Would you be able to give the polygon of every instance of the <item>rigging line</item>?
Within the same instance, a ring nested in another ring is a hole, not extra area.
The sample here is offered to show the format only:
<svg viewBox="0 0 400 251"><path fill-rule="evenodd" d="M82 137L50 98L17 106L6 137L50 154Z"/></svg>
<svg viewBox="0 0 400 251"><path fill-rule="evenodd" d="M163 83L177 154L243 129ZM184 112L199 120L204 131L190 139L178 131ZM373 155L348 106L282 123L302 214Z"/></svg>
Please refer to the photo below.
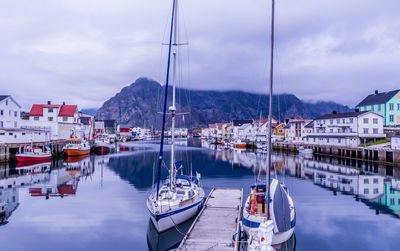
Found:
<svg viewBox="0 0 400 251"><path fill-rule="evenodd" d="M172 42L174 23L175 6L176 0L173 0L173 2L171 24L169 43L169 47L168 60L166 78L165 91L163 115L162 126L161 136L160 149L158 165L157 189L157 201L158 199L160 182L161 170L161 166L163 159L163 151L164 137L165 125L166 115L167 103L168 93L169 75L170 63L172 46Z"/></svg>

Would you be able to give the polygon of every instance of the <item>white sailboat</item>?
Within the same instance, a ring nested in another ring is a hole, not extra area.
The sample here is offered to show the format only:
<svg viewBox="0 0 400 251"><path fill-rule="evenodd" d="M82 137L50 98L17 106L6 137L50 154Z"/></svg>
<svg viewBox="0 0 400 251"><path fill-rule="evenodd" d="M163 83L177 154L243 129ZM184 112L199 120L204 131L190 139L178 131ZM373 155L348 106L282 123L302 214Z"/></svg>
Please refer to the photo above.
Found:
<svg viewBox="0 0 400 251"><path fill-rule="evenodd" d="M178 0L173 0L172 14L169 41L169 48L164 103L162 126L160 149L158 164L157 186L156 190L150 194L147 200L147 206L150 213L150 218L158 232L161 232L171 228L195 216L200 210L203 204L205 196L204 191L199 184L200 174L195 177L182 175L178 175L177 171L183 166L181 161L175 162L175 117L176 113L175 94L176 66L176 61L177 47L179 44L177 40ZM160 188L160 177L161 167L163 163L163 150L168 89L171 55L171 50L173 58L173 74L172 79L173 85L172 104L169 108L172 122L171 129L171 159L169 175L163 185Z"/></svg>
<svg viewBox="0 0 400 251"><path fill-rule="evenodd" d="M271 161L272 147L271 143L272 139L272 129L270 121L272 121L272 105L273 83L273 60L274 38L274 9L275 7L274 0L272 0L271 35L270 70L269 114L268 118L267 151L267 177L265 183L257 183L251 186L251 191L246 201L242 221L245 231L250 240L257 240L258 245L264 246L266 242L270 242L265 245L274 245L282 243L288 240L293 234L296 222L296 214L293 200L290 196L285 185L278 180L271 177ZM249 244L249 250L253 250L254 242Z"/></svg>

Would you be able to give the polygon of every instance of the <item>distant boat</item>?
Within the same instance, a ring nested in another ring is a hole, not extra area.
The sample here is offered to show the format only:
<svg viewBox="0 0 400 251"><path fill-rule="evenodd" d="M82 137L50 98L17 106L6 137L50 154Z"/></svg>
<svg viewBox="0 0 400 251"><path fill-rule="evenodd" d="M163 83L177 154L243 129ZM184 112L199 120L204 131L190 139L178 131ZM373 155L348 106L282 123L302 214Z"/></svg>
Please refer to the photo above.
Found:
<svg viewBox="0 0 400 251"><path fill-rule="evenodd" d="M260 241L256 245L256 250L264 250L265 245L274 245L282 243L290 239L293 234L296 223L296 213L294 203L287 190L286 186L277 179L271 178L271 169L272 163L271 159L272 151L272 123L268 123L267 140L267 175L265 183L258 183L251 185L250 193L246 201L243 211L242 223L245 231L249 239L257 239ZM274 0L272 0L271 44L270 63L270 76L269 109L268 121L272 121L273 75L273 61L274 39ZM268 241L271 243L266 243Z"/></svg>
<svg viewBox="0 0 400 251"><path fill-rule="evenodd" d="M177 40L177 22L178 0L173 0L171 27L169 39L169 48L163 109L163 114L161 135L160 150L158 159L157 180L157 188L149 196L147 200L147 207L150 213L150 218L158 232L162 232L186 221L194 216L200 211L205 198L205 194L199 182L200 176L199 174L194 177L188 175L178 174L178 170L183 169L183 165L182 161L175 161L175 115L176 109L175 96L176 56L177 50L176 46L180 44ZM171 115L171 157L169 165L169 175L162 186L160 188L161 180L161 168L164 163L163 158L164 151L163 150L165 134L165 126L167 109L168 91L169 76L170 70L170 62L172 47L174 45L173 54L173 77L172 104L169 108Z"/></svg>
<svg viewBox="0 0 400 251"><path fill-rule="evenodd" d="M66 139L67 143L66 146L64 146L63 150L65 155L68 156L74 156L90 154L90 147L89 143L85 140L78 138L70 138Z"/></svg>
<svg viewBox="0 0 400 251"><path fill-rule="evenodd" d="M108 135L100 135L95 139L94 148L95 154L100 155L102 155L109 154L111 150L112 146L110 142L110 137L109 139Z"/></svg>
<svg viewBox="0 0 400 251"><path fill-rule="evenodd" d="M23 152L19 154L16 154L16 159L17 157L18 162L26 162L39 163L41 162L50 160L52 156L50 148L46 147L44 152L42 148L32 147L25 147Z"/></svg>
<svg viewBox="0 0 400 251"><path fill-rule="evenodd" d="M233 142L234 148L238 148L245 149L247 146L246 142L243 141L239 139L238 139Z"/></svg>

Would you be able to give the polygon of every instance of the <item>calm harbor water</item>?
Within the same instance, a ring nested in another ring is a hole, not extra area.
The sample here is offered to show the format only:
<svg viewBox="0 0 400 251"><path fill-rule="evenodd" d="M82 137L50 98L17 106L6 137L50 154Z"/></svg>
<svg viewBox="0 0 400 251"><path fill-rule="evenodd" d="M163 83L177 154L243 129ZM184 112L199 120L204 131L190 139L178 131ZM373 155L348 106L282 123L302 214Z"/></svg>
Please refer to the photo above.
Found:
<svg viewBox="0 0 400 251"><path fill-rule="evenodd" d="M0 202L7 201L9 213L6 223L0 225L0 250L163 250L179 242L182 237L179 231L185 231L190 227L191 221L162 234L157 234L150 222L145 202L152 185L154 161L157 157L158 145L144 142L132 142L121 146L119 153L103 156L94 156L83 158L62 160L22 167L2 166L0 170ZM400 230L400 170L396 167L387 166L344 159L315 158L309 159L298 156L282 154L274 154L273 159L276 163L276 175L285 182L294 200L297 212L297 223L295 231L295 241L296 250L400 250L400 239L397 235ZM243 187L246 197L258 173L263 171L266 161L266 154L258 152L201 148L197 142L182 143L177 150L177 155L188 169L192 163L193 173L200 172L202 176L201 181L207 194L214 187ZM167 175L168 170L163 168L163 178Z"/></svg>

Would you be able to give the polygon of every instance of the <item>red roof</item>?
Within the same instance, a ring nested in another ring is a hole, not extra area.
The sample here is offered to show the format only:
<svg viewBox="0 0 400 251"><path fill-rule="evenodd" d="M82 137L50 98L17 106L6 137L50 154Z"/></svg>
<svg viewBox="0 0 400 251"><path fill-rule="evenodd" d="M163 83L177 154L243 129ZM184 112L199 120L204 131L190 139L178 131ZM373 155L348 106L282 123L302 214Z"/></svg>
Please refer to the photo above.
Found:
<svg viewBox="0 0 400 251"><path fill-rule="evenodd" d="M59 113L58 116L73 117L77 108L77 105L62 105Z"/></svg>
<svg viewBox="0 0 400 251"><path fill-rule="evenodd" d="M209 124L209 128L216 128L216 124Z"/></svg>
<svg viewBox="0 0 400 251"><path fill-rule="evenodd" d="M29 116L43 116L43 108L61 108L59 113L58 116L74 116L77 106L75 105L68 105L42 104L33 104L29 114Z"/></svg>
<svg viewBox="0 0 400 251"><path fill-rule="evenodd" d="M128 128L120 128L120 132L130 132L130 129Z"/></svg>

